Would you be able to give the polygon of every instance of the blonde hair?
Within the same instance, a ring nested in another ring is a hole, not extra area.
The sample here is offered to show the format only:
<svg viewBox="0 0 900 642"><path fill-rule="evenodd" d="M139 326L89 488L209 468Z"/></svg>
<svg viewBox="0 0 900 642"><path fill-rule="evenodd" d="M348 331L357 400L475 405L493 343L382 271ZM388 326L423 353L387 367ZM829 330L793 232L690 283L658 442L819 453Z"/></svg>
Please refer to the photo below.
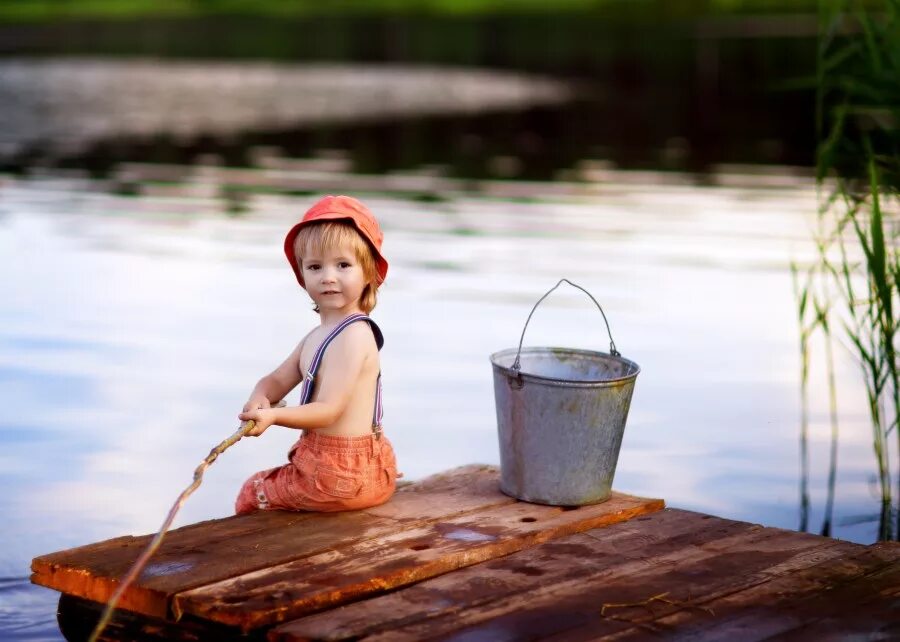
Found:
<svg viewBox="0 0 900 642"><path fill-rule="evenodd" d="M359 300L359 307L365 314L369 314L377 304L378 273L375 254L368 242L351 223L340 221L326 221L319 223L314 223L301 227L294 241L294 248L297 264L302 273L303 256L308 250L319 252L350 246L362 268L366 284ZM313 310L320 312L317 304Z"/></svg>

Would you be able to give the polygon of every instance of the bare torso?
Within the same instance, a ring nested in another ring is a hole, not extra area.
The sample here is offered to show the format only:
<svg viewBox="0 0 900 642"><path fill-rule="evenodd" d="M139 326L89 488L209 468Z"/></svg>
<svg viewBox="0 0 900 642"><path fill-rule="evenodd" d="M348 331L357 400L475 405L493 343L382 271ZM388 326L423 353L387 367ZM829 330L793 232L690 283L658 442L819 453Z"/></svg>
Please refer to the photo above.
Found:
<svg viewBox="0 0 900 642"><path fill-rule="evenodd" d="M380 370L380 363L378 350L373 337L370 350L364 362L362 373L356 380L346 408L340 417L330 426L316 430L317 433L334 436L358 436L371 434L373 425L377 381ZM310 364L320 344L331 330L320 327L313 330L304 341L299 357L300 374L305 379ZM316 401L320 386L315 386L310 401ZM328 360L328 350L326 350L323 362ZM324 368L320 367L318 376L322 377L322 372Z"/></svg>

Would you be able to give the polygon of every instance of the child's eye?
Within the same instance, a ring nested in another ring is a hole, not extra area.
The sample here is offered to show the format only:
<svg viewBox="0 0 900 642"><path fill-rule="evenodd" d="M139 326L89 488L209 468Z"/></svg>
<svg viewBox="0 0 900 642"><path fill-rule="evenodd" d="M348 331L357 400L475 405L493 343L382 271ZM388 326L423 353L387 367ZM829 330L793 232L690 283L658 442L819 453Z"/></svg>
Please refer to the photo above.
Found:
<svg viewBox="0 0 900 642"><path fill-rule="evenodd" d="M318 270L320 266L318 265L320 264L311 264L307 265L307 267L308 270Z"/></svg>
<svg viewBox="0 0 900 642"><path fill-rule="evenodd" d="M351 264L348 262L344 261L339 263L339 267L343 268L347 268L351 267Z"/></svg>

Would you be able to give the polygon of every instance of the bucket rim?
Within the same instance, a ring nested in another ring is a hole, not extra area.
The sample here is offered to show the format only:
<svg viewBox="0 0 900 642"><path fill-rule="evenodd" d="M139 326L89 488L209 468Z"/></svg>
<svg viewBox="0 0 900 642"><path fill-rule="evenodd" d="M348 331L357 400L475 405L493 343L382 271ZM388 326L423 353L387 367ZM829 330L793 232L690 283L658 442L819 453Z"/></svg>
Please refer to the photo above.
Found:
<svg viewBox="0 0 900 642"><path fill-rule="evenodd" d="M522 347L520 352L517 348L510 348L491 353L490 358L492 366L497 370L509 377L516 378L520 376L524 379L556 385L595 387L622 385L634 381L641 370L640 366L635 362L622 356L596 350L561 347L543 346L532 346L528 347ZM633 368L633 372L622 377L607 379L575 380L556 378L518 371L506 366L500 365L496 360L505 356L514 355L519 352L523 354L548 353L562 353L595 356L599 356L624 363Z"/></svg>

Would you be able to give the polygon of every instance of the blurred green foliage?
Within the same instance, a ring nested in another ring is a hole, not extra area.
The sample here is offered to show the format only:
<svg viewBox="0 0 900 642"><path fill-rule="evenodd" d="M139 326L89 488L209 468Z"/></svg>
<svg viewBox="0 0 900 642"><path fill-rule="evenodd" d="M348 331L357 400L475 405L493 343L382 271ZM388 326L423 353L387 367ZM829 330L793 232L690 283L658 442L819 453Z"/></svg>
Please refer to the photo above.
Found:
<svg viewBox="0 0 900 642"><path fill-rule="evenodd" d="M652 20L726 14L791 13L816 11L817 0L551 0L407 0L335 0L327 3L312 0L0 0L0 21L34 21L95 18L113 19L143 17L193 17L209 15L224 15L293 16L335 14L418 14L445 15L493 15L535 13L596 13L614 16L628 16Z"/></svg>
<svg viewBox="0 0 900 642"><path fill-rule="evenodd" d="M834 363L830 353L833 338L839 337L861 365L868 404L881 504L878 520L878 540L900 539L900 462L900 448L892 463L890 441L895 438L900 447L900 266L900 228L897 224L897 205L900 201L900 0L886 0L877 15L853 0L823 0L820 7L816 81L817 178L820 191L819 223L815 237L819 258L806 272L798 298L803 364L803 421L801 427L802 479L801 527L806 528L808 457L807 391L809 337L818 332L825 336L831 393L832 439L828 499L823 534L830 534L837 461L837 403L833 380Z"/></svg>
<svg viewBox="0 0 900 642"><path fill-rule="evenodd" d="M871 176L870 163L874 163L882 187L900 193L900 0L886 0L884 13L877 16L863 10L859 4L834 1L824 2L819 16L821 24L817 71L817 104L816 125L820 142L817 152L818 175L820 180L833 173L849 184L849 190L866 192ZM861 182L861 190L852 181Z"/></svg>

